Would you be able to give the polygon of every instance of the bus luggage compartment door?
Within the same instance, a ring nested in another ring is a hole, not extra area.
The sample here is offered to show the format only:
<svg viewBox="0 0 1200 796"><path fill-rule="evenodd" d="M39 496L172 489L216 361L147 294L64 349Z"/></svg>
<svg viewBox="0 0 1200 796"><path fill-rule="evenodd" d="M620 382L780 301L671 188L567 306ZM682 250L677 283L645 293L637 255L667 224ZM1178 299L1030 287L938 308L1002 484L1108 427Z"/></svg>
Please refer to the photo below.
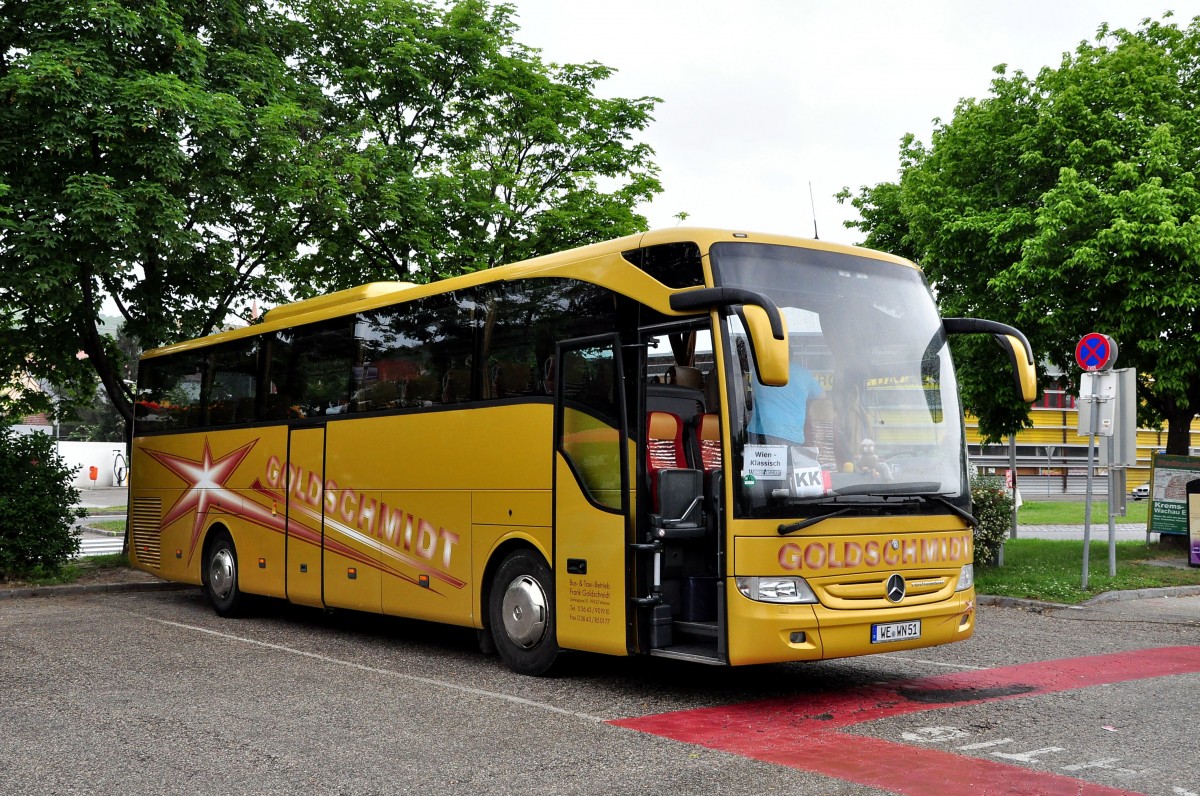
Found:
<svg viewBox="0 0 1200 796"><path fill-rule="evenodd" d="M287 597L291 602L323 608L323 556L325 427L292 428L289 435L288 462L286 474L287 504Z"/></svg>

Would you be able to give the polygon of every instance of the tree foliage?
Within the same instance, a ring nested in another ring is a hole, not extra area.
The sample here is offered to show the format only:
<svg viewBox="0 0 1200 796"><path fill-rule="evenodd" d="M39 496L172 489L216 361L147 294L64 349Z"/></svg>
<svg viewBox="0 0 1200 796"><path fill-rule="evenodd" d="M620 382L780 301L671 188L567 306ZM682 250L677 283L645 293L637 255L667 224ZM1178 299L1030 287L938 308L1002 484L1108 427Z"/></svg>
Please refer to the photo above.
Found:
<svg viewBox="0 0 1200 796"><path fill-rule="evenodd" d="M339 200L328 205L328 226L317 251L302 262L298 283L312 275L323 286L347 287L371 277L428 281L645 229L645 220L634 207L660 190L649 147L633 140L650 122L655 99L600 98L595 91L612 70L598 63L547 65L536 51L516 43L512 8L467 0L442 9L404 0L349 0L331 6L326 0L304 0L299 7L315 35L304 41L298 58L306 78L323 86L335 107L335 132L327 140L327 156L337 162L343 189Z"/></svg>
<svg viewBox="0 0 1200 796"><path fill-rule="evenodd" d="M48 380L68 399L89 402L95 376L126 420L132 407L115 342L98 332L98 314L106 299L116 303L129 337L142 349L217 331L232 313L249 319L253 307L384 277L423 281L645 228L635 204L659 190L649 148L634 139L649 124L655 99L601 99L594 92L610 71L600 64L553 66L516 41L512 8L476 0L438 4L429 0L296 0L284 3L107 0L82 6L61 0L33 0L8 6L0 24L0 325L0 371L8 375L8 413L48 407L36 390L13 389L26 381Z"/></svg>
<svg viewBox="0 0 1200 796"><path fill-rule="evenodd" d="M1135 31L1100 26L1095 42L1084 41L1055 68L1045 68L1034 77L999 66L988 97L960 101L951 120L937 125L928 148L909 135L901 141L901 180L840 194L860 210L868 245L886 247L916 259L925 268L944 315L975 315L1013 323L1026 332L1038 353L1074 377L1078 372L1073 355L1078 338L1090 331L1104 331L1119 341L1119 366L1137 369L1144 422L1169 421L1168 451L1187 453L1190 422L1200 403L1200 213L1196 174L1200 159L1200 19L1182 28L1169 20L1145 22ZM980 345L961 346L965 400L981 417L981 429L992 439L1011 432L1028 420L1024 409L1010 400L999 360Z"/></svg>
<svg viewBox="0 0 1200 796"><path fill-rule="evenodd" d="M80 5L56 0L20 3L0 23L0 234L0 311L7 328L0 364L8 373L28 371L83 396L94 373L125 418L130 416L130 389L120 380L114 342L98 331L98 314L106 295L117 304L128 334L145 347L216 329L230 311L254 295L279 296L269 270L291 260L304 214L302 173L319 93L290 79L283 58L284 32L267 11L249 4L190 2L105 2Z"/></svg>
<svg viewBox="0 0 1200 796"><path fill-rule="evenodd" d="M81 514L73 508L80 495L72 485L74 474L59 455L53 439L45 434L16 435L11 429L0 428L0 579L6 580L34 575L54 575L78 551L80 543L72 521Z"/></svg>

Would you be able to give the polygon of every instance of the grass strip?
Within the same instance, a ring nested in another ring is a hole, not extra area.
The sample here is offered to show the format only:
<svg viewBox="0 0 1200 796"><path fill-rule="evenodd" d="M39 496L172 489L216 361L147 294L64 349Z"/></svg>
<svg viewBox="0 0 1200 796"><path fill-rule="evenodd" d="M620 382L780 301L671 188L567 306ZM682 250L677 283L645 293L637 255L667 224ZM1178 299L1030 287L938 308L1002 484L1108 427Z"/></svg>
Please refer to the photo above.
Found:
<svg viewBox="0 0 1200 796"><path fill-rule="evenodd" d="M119 506L103 507L87 507L83 509L85 516L94 516L120 514L126 514L129 508L123 504Z"/></svg>
<svg viewBox="0 0 1200 796"><path fill-rule="evenodd" d="M1030 501L1024 503L1018 510L1018 525L1080 525L1084 524L1085 506L1084 501ZM1116 523L1146 524L1149 501L1128 501L1126 517L1116 517ZM1092 520L1093 525L1107 525L1107 503L1093 501Z"/></svg>
<svg viewBox="0 0 1200 796"><path fill-rule="evenodd" d="M1200 585L1200 568L1180 568L1149 563L1158 560L1186 561L1184 550L1166 550L1137 541L1118 542L1116 546L1117 572L1115 578L1108 575L1107 541L1092 541L1089 562L1089 588L1081 589L1083 542L1070 540L1014 539L1005 543L1005 566L976 567L976 589L979 594L1006 596L1069 604L1076 604L1108 591L1191 585Z"/></svg>

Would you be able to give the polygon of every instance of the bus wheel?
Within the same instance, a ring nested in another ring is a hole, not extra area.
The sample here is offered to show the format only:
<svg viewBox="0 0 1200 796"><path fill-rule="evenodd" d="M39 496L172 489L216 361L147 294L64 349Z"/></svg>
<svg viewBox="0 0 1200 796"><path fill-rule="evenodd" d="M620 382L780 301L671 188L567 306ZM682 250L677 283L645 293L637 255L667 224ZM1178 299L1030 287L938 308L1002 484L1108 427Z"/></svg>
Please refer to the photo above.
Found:
<svg viewBox="0 0 1200 796"><path fill-rule="evenodd" d="M206 546L203 564L203 582L205 591L217 614L225 617L236 616L243 610L246 600L238 585L238 561L235 547L228 533L219 530Z"/></svg>
<svg viewBox="0 0 1200 796"><path fill-rule="evenodd" d="M507 666L515 672L528 675L544 675L556 660L559 650L556 638L552 574L541 556L532 550L525 549L513 552L503 562L497 571L491 588L489 609L490 627L498 652Z"/></svg>

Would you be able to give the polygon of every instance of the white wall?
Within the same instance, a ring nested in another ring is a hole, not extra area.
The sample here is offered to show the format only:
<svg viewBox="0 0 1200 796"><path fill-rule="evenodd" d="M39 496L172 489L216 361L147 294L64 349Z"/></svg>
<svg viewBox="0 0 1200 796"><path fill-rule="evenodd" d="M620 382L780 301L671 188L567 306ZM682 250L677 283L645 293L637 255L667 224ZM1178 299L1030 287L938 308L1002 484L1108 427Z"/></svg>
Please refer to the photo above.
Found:
<svg viewBox="0 0 1200 796"><path fill-rule="evenodd" d="M74 487L85 490L92 487L104 487L115 486L113 469L114 453L119 451L124 454L124 444L120 442L88 442L59 440L58 450L68 466L75 470ZM89 476L89 469L92 465L97 468L97 479L93 482ZM126 484L129 477L126 473Z"/></svg>

